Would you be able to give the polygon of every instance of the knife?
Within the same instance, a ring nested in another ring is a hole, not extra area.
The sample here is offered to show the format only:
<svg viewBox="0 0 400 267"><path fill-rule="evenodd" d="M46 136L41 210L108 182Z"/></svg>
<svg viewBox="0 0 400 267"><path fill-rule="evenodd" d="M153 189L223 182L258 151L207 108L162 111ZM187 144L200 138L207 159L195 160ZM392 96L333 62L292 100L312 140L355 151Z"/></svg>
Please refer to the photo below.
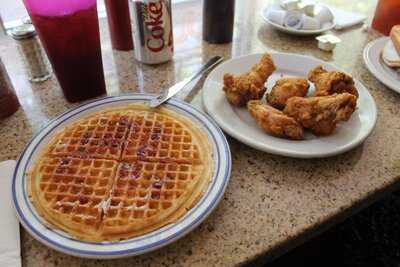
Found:
<svg viewBox="0 0 400 267"><path fill-rule="evenodd" d="M216 56L212 58L203 66L195 73L189 77L177 83L166 90L161 94L151 99L149 105L152 108L158 107L160 105L165 102L180 91L187 85L192 81L217 65L223 61L223 58L219 56Z"/></svg>

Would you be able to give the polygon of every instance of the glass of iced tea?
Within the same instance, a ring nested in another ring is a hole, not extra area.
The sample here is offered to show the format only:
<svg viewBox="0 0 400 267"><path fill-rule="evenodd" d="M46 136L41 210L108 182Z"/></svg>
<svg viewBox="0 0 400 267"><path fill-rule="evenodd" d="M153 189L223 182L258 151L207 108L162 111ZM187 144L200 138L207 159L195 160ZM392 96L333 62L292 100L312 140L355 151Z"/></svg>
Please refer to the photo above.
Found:
<svg viewBox="0 0 400 267"><path fill-rule="evenodd" d="M372 23L372 28L386 35L389 35L391 28L395 25L400 24L400 0L379 0L376 8L374 17Z"/></svg>
<svg viewBox="0 0 400 267"><path fill-rule="evenodd" d="M68 101L75 102L84 100L102 95L106 93L101 53L100 39L96 0L24 0L24 3L46 52L65 96Z"/></svg>

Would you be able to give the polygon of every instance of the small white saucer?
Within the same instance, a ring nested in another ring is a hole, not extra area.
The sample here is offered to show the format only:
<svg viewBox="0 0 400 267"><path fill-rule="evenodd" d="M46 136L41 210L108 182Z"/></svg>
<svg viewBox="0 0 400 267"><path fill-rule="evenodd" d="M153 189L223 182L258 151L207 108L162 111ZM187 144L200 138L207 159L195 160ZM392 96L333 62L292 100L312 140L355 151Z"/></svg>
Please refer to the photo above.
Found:
<svg viewBox="0 0 400 267"><path fill-rule="evenodd" d="M335 21L328 23L327 23L323 25L325 26L320 29L316 30L306 30L290 28L280 25L268 19L268 12L271 10L276 9L276 5L271 5L269 6L263 10L262 15L264 21L276 29L283 32L290 34L302 36L312 35L316 35L321 34L334 28L336 24L335 25Z"/></svg>
<svg viewBox="0 0 400 267"><path fill-rule="evenodd" d="M388 87L396 92L400 93L400 71L396 71L395 69L388 66L384 63L381 57L381 52L383 48L389 39L389 37L382 37L367 44L364 49L363 56L364 62L369 71L381 82Z"/></svg>

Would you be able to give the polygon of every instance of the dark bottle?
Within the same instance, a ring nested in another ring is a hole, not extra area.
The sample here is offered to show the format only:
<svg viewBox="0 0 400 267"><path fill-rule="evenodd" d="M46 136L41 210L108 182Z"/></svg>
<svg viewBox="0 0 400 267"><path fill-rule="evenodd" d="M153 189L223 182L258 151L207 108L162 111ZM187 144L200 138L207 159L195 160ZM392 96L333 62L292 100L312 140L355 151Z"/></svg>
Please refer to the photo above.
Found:
<svg viewBox="0 0 400 267"><path fill-rule="evenodd" d="M128 0L105 0L105 3L108 21L110 34L113 48L119 50L125 50L125 51L133 49L133 45L131 25L129 10Z"/></svg>
<svg viewBox="0 0 400 267"><path fill-rule="evenodd" d="M5 68L0 58L0 119L10 116L16 112L19 109L20 105L12 84L7 73Z"/></svg>
<svg viewBox="0 0 400 267"><path fill-rule="evenodd" d="M232 41L234 21L235 0L203 0L203 40L215 44L228 43Z"/></svg>

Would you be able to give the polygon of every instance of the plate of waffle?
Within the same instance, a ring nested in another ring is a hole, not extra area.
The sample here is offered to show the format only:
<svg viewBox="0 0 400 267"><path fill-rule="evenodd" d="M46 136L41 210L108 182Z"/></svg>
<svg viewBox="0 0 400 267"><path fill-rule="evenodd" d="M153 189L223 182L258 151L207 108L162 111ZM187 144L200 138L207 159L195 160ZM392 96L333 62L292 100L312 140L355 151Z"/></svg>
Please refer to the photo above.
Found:
<svg viewBox="0 0 400 267"><path fill-rule="evenodd" d="M363 84L347 73L330 64L312 57L294 54L282 53L265 53L248 55L228 60L214 69L206 79L203 90L203 102L206 112L212 116L224 131L238 140L254 148L273 154L301 158L316 158L332 156L350 150L363 142L373 130L377 117L377 108L373 98Z"/></svg>
<svg viewBox="0 0 400 267"><path fill-rule="evenodd" d="M13 180L12 191L15 208L21 223L28 232L47 246L71 255L90 258L115 258L136 255L160 248L180 238L198 226L212 211L221 199L230 177L231 161L229 146L222 132L211 118L184 102L174 99L161 107L154 109L149 108L147 104L152 95L139 94L129 96L107 97L80 106L64 113L53 120L30 141L18 160Z"/></svg>

